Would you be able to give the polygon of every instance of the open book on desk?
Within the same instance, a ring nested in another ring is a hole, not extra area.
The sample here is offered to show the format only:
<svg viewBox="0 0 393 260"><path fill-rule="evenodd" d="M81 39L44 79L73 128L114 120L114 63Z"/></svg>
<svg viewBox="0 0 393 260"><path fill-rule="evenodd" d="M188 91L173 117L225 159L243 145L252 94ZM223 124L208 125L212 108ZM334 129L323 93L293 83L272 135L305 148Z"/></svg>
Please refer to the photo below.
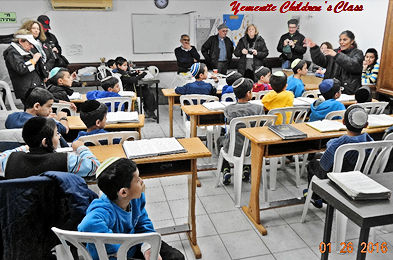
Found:
<svg viewBox="0 0 393 260"><path fill-rule="evenodd" d="M138 123L139 121L139 116L137 111L130 112L126 112L120 111L118 112L108 112L107 115L107 123L127 123L125 122L132 123Z"/></svg>
<svg viewBox="0 0 393 260"><path fill-rule="evenodd" d="M303 132L288 124L284 124L280 125L276 125L268 126L269 131L270 130L285 140L298 139L306 138L307 136L307 134Z"/></svg>
<svg viewBox="0 0 393 260"><path fill-rule="evenodd" d="M339 121L331 120L323 119L325 120L321 120L310 122L308 122L305 124L315 129L320 132L327 132L336 131L347 130L346 126L341 122Z"/></svg>
<svg viewBox="0 0 393 260"><path fill-rule="evenodd" d="M391 191L367 176L359 171L352 171L350 172L345 172L337 173L331 172L327 174L328 178L338 185L345 193L355 200L383 199L389 199L391 195Z"/></svg>
<svg viewBox="0 0 393 260"><path fill-rule="evenodd" d="M353 95L341 94L339 98L336 100L340 102L351 101L355 101L355 95Z"/></svg>
<svg viewBox="0 0 393 260"><path fill-rule="evenodd" d="M299 98L295 98L293 102L293 106L309 106L315 102L316 100L315 98L305 97L297 97Z"/></svg>
<svg viewBox="0 0 393 260"><path fill-rule="evenodd" d="M181 153L187 152L185 148L180 144L176 138L172 137L173 138L161 138L145 139L133 141L125 141L123 144L123 148L127 158L132 159L150 157L162 155Z"/></svg>
<svg viewBox="0 0 393 260"><path fill-rule="evenodd" d="M368 128L372 128L389 126L393 125L393 117L385 114L381 114L377 115L368 115Z"/></svg>
<svg viewBox="0 0 393 260"><path fill-rule="evenodd" d="M123 97L134 97L136 96L135 92L131 91L119 91L118 94Z"/></svg>
<svg viewBox="0 0 393 260"><path fill-rule="evenodd" d="M82 98L80 93L78 92L73 92L73 94L67 97L71 100L77 100Z"/></svg>
<svg viewBox="0 0 393 260"><path fill-rule="evenodd" d="M212 102L204 102L202 105L206 108L210 110L216 111L219 110L224 110L225 106L226 105L218 101L214 101Z"/></svg>

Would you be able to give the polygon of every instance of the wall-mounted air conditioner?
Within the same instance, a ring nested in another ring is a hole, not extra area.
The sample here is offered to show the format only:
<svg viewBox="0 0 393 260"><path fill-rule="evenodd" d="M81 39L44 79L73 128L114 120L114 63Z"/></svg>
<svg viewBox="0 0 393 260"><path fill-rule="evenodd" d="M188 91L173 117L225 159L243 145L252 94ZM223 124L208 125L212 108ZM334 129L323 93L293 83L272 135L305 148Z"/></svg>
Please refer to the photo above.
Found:
<svg viewBox="0 0 393 260"><path fill-rule="evenodd" d="M112 0L51 0L51 3L54 10L112 10Z"/></svg>

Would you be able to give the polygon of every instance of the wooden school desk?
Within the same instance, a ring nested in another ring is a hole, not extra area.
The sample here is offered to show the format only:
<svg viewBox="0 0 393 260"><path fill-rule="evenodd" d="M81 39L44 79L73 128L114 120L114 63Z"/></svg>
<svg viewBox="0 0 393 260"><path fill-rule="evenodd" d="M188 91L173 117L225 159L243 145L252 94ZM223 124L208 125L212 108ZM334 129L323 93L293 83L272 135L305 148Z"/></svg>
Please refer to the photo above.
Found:
<svg viewBox="0 0 393 260"><path fill-rule="evenodd" d="M135 123L124 123L106 124L105 129L104 127L105 130L114 131L123 131L132 129L137 130L141 139L141 128L144 127L144 123L145 117L143 114L139 114L139 122ZM85 130L87 129L85 125L81 119L80 116L68 116L69 132L66 137L71 137L65 139L70 139L74 140L76 138L77 134L80 130ZM71 138L74 137L74 139Z"/></svg>
<svg viewBox="0 0 393 260"><path fill-rule="evenodd" d="M386 245L387 252L380 251L384 247L380 244L385 241L380 241L376 246L377 241L370 241L371 244L368 244L369 231L371 227L384 225L393 224L393 200L384 200L354 201L331 181L327 179L323 180L317 180L312 182L312 190L327 202L326 218L323 239L322 241L327 245L330 241L334 208L341 212L361 228L358 245L357 258L355 259L366 259L366 255L367 249L370 249L372 254L390 254L391 247ZM386 174L378 174L370 177L387 188L393 191L393 182L392 175L388 173ZM321 259L327 260L328 258L329 250L334 246L330 246L321 256ZM352 255L356 252L346 253ZM378 247L378 251L377 252L374 246ZM344 241L340 241L337 243L346 242Z"/></svg>
<svg viewBox="0 0 393 260"><path fill-rule="evenodd" d="M81 103L83 103L87 100L86 95L87 94L81 94L81 99L74 99L69 101L73 103L78 107ZM130 97L132 102L131 103L131 111L134 111L134 104L137 99L137 98L135 95L134 97Z"/></svg>
<svg viewBox="0 0 393 260"><path fill-rule="evenodd" d="M251 141L251 191L249 205L247 206L243 206L242 209L250 220L263 235L267 235L267 231L261 223L260 215L259 194L263 157L268 158L273 157L320 152L326 149L326 143L332 138L336 138L346 134L346 131L338 131L322 133L306 125L306 123L300 123L296 124L292 124L292 126L307 134L307 138L291 140L284 140L274 133L269 130L267 126L252 128L243 128L238 131ZM366 132L370 134L381 133L388 127L377 127L379 128L364 129L363 132ZM282 205L282 201L280 202L270 202L270 208L287 206L289 205ZM303 200L293 200L291 205L295 205L292 203L301 203Z"/></svg>
<svg viewBox="0 0 393 260"><path fill-rule="evenodd" d="M184 175L188 175L188 188L189 208L188 223L185 228L184 225L167 228L173 233L186 232L195 256L198 259L202 257L201 252L197 243L196 228L196 217L195 213L196 197L196 186L197 168L196 163L198 158L208 157L212 156L210 152L200 140L199 138L187 138L178 140L188 152L183 153L153 157L134 159L134 161L138 166L141 178L153 178L173 176ZM101 162L110 157L126 157L122 147L122 145L111 145L93 146L89 148L96 157Z"/></svg>
<svg viewBox="0 0 393 260"><path fill-rule="evenodd" d="M175 90L173 89L162 89L163 95L167 97L168 98L169 112L169 136L172 137L173 137L173 106L180 106L180 95L175 93ZM217 90L217 96L221 96L222 90Z"/></svg>
<svg viewBox="0 0 393 260"><path fill-rule="evenodd" d="M322 82L323 78L317 77L316 78L315 73L311 72L308 72L307 75L303 75L301 78L304 84L315 84L319 85ZM292 70L293 69L284 69L283 71L287 76L288 77L294 74Z"/></svg>

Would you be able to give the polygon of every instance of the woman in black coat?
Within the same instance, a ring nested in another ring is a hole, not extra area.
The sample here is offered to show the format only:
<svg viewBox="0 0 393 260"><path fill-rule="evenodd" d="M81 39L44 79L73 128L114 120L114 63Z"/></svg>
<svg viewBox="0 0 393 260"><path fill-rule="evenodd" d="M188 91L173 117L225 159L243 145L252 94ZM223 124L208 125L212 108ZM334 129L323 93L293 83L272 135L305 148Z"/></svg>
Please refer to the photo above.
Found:
<svg viewBox="0 0 393 260"><path fill-rule="evenodd" d="M321 52L319 47L310 39L306 39L305 42L306 46L310 47L311 58L314 63L327 69L324 75L324 79L330 79L335 78L339 80L344 88L343 93L351 95L355 94L356 90L361 87L361 81L363 58L363 52L357 48L354 34L348 30L341 33L339 37L340 48L333 50L328 48L325 52L325 55Z"/></svg>
<svg viewBox="0 0 393 260"><path fill-rule="evenodd" d="M264 40L259 34L258 36L258 31L255 25L251 24L246 29L245 35L240 39L234 52L234 56L240 57L238 65L238 70L244 77L248 77L254 81L254 70L263 65L264 59L268 56L268 52L269 53Z"/></svg>

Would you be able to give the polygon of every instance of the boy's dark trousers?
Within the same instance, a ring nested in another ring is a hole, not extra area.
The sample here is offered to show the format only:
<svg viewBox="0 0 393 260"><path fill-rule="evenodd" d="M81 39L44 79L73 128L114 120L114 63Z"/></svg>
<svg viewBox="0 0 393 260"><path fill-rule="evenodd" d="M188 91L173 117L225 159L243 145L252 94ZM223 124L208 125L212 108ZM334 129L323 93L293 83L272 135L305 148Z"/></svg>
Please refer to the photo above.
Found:
<svg viewBox="0 0 393 260"><path fill-rule="evenodd" d="M168 245L166 242L162 241L160 250L160 254L163 260L183 260L185 259L183 254L178 250ZM137 250L133 257L133 259L140 259L144 260L145 259L141 251L139 250Z"/></svg>
<svg viewBox="0 0 393 260"><path fill-rule="evenodd" d="M328 171L323 170L318 160L316 159L314 159L310 161L307 166L308 178L308 186L310 185L311 181L311 180L314 175L321 179L327 179L327 175ZM319 196L314 193L313 192L312 199L316 200L321 199Z"/></svg>
<svg viewBox="0 0 393 260"><path fill-rule="evenodd" d="M155 98L153 94L150 90L147 84L143 84L141 85L136 85L134 89L126 89L124 90L131 91L135 91L137 95L138 96L142 98L144 109L145 111L154 112L156 108L156 102Z"/></svg>

